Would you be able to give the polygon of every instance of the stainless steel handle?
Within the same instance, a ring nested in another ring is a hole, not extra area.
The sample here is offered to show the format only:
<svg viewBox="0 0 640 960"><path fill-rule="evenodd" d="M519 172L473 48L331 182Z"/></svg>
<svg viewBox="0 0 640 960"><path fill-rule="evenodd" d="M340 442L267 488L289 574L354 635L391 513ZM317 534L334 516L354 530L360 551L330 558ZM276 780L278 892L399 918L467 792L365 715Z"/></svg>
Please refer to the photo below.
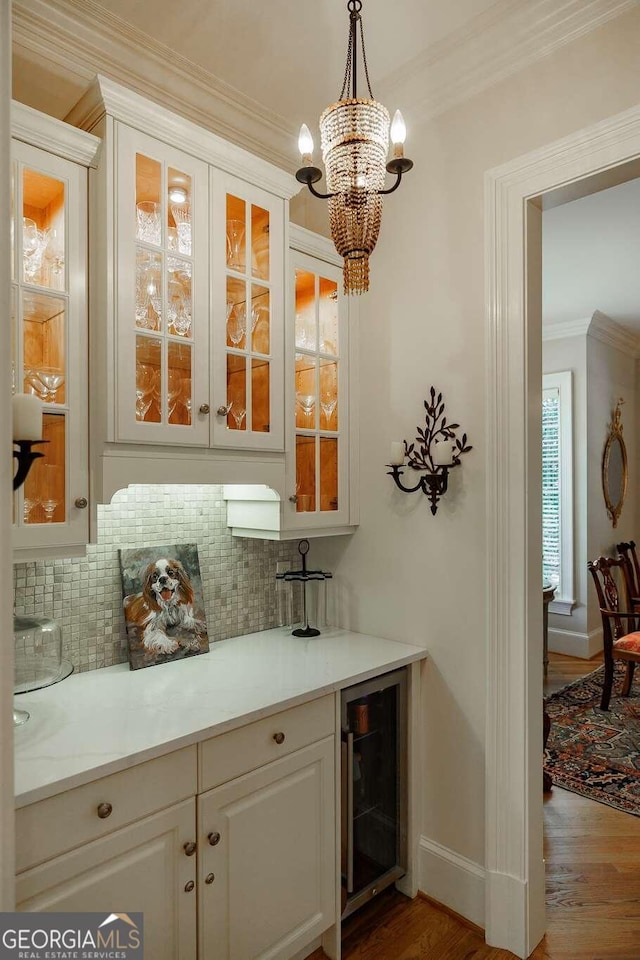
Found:
<svg viewBox="0 0 640 960"><path fill-rule="evenodd" d="M84 509L88 506L88 502L87 498L83 497L77 497L74 502L76 508L80 509Z"/></svg>
<svg viewBox="0 0 640 960"><path fill-rule="evenodd" d="M212 832L208 834L208 841L210 845L215 846L220 842L221 836L219 832Z"/></svg>
<svg viewBox="0 0 640 960"><path fill-rule="evenodd" d="M289 501L294 504L296 504L298 499L297 495L293 495L289 497Z"/></svg>
<svg viewBox="0 0 640 960"><path fill-rule="evenodd" d="M228 403L227 405L222 405L218 407L217 411L217 415L221 417L228 415L232 407L232 403Z"/></svg>
<svg viewBox="0 0 640 960"><path fill-rule="evenodd" d="M107 802L103 802L98 805L97 810L97 814L100 819L104 819L108 818L111 814L113 809L111 804Z"/></svg>
<svg viewBox="0 0 640 960"><path fill-rule="evenodd" d="M192 879L185 884L184 888L185 892L191 892L195 889L195 883Z"/></svg>
<svg viewBox="0 0 640 960"><path fill-rule="evenodd" d="M193 856L196 853L197 845L195 842L192 841L184 843L183 848L186 856L189 857Z"/></svg>
<svg viewBox="0 0 640 960"><path fill-rule="evenodd" d="M354 810L353 767L354 750L353 749L354 737L353 733L348 733L347 736L347 892L351 894L354 890L353 866L354 854L354 827L353 818Z"/></svg>
<svg viewBox="0 0 640 960"><path fill-rule="evenodd" d="M200 405L199 410L201 414L205 415L210 413L210 408L209 404L205 403Z"/></svg>
<svg viewBox="0 0 640 960"><path fill-rule="evenodd" d="M284 732L277 732L273 734L273 740L274 740L276 744L280 745L284 742L285 738L285 736Z"/></svg>
<svg viewBox="0 0 640 960"><path fill-rule="evenodd" d="M213 883L215 879L215 875L213 873L209 873L205 878L205 883L209 885Z"/></svg>

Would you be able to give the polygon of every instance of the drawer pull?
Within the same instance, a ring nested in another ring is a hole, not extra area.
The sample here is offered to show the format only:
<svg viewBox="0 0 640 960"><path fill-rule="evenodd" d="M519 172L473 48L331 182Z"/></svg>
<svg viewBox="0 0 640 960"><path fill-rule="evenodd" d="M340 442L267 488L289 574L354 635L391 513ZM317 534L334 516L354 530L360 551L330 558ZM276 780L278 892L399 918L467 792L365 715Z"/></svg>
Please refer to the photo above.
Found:
<svg viewBox="0 0 640 960"><path fill-rule="evenodd" d="M212 832L208 834L208 841L211 846L217 845L220 841L221 837L219 832Z"/></svg>
<svg viewBox="0 0 640 960"><path fill-rule="evenodd" d="M210 405L206 403L202 403L199 408L199 412L204 415L205 415L209 414L210 410Z"/></svg>
<svg viewBox="0 0 640 960"><path fill-rule="evenodd" d="M284 742L285 738L285 736L284 732L278 732L274 734L273 735L273 740L274 740L276 744L280 745Z"/></svg>
<svg viewBox="0 0 640 960"><path fill-rule="evenodd" d="M215 879L215 875L213 873L209 873L205 878L205 883L209 885L213 883Z"/></svg>
<svg viewBox="0 0 640 960"><path fill-rule="evenodd" d="M193 891L195 887L195 883L192 879L186 883L184 888L185 892L189 892L188 893Z"/></svg>
<svg viewBox="0 0 640 960"><path fill-rule="evenodd" d="M184 843L183 848L186 856L189 857L193 856L195 854L197 847L196 842L191 841Z"/></svg>
<svg viewBox="0 0 640 960"><path fill-rule="evenodd" d="M103 802L98 805L97 810L97 814L100 819L104 819L108 818L111 814L113 809L111 804L107 802Z"/></svg>

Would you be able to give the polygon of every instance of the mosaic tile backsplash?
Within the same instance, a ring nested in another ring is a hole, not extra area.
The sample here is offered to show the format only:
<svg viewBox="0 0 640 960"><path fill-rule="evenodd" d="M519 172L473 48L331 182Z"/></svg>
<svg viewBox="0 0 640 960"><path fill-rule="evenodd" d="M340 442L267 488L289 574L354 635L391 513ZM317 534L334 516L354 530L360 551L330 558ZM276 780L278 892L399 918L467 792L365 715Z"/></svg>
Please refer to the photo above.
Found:
<svg viewBox="0 0 640 960"><path fill-rule="evenodd" d="M220 485L161 485L157 486L132 486L115 494L111 504L98 507L98 544L87 546L87 557L16 564L14 568L14 602L17 615L50 617L60 623L63 639L63 658L71 661L77 671L97 669L127 660L118 548L175 543L197 543L210 642L274 627L277 621L275 579L277 561L298 559L296 542L276 542L233 537L226 523L226 506Z"/></svg>

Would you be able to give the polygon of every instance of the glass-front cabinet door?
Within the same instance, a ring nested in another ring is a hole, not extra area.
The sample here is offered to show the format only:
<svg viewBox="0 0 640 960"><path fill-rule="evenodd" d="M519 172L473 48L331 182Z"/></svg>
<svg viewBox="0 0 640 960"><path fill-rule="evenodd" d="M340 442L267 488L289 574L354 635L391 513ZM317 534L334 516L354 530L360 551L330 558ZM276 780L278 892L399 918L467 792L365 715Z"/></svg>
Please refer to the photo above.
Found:
<svg viewBox="0 0 640 960"><path fill-rule="evenodd" d="M87 175L84 167L19 141L12 141L11 226L11 339L13 392L34 394L43 401L43 445L35 448L45 454L34 462L26 481L14 496L14 547L16 551L82 545L88 540L88 479L87 314L86 267L87 245Z"/></svg>
<svg viewBox="0 0 640 960"><path fill-rule="evenodd" d="M348 329L344 319L345 305L341 287L341 268L292 250L294 322L294 360L288 408L292 433L292 454L289 466L290 507L295 513L294 523L303 527L332 526L348 522L348 452L346 440L349 420L347 379L348 371Z"/></svg>
<svg viewBox="0 0 640 960"><path fill-rule="evenodd" d="M282 449L284 444L283 425L283 200L240 180L211 170L212 215L211 228L212 245L213 369L213 442L215 446L271 450Z"/></svg>
<svg viewBox="0 0 640 960"><path fill-rule="evenodd" d="M209 305L208 165L122 124L117 124L117 274L115 287L117 302L115 402L117 414L116 439L144 443L183 444L209 446L210 434L209 338Z"/></svg>

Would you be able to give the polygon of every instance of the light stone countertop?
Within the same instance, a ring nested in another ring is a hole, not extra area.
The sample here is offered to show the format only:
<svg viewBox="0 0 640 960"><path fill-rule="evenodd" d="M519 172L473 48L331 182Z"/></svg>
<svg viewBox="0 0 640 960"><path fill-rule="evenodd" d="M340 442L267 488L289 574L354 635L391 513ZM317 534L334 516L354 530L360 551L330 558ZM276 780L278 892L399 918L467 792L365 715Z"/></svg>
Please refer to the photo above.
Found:
<svg viewBox="0 0 640 960"><path fill-rule="evenodd" d="M311 639L295 638L283 627L213 643L207 654L132 672L126 663L74 675L48 688L15 697L15 705L30 712L30 721L15 730L15 784L16 806L20 807L172 751L426 657L425 648L332 628Z"/></svg>

